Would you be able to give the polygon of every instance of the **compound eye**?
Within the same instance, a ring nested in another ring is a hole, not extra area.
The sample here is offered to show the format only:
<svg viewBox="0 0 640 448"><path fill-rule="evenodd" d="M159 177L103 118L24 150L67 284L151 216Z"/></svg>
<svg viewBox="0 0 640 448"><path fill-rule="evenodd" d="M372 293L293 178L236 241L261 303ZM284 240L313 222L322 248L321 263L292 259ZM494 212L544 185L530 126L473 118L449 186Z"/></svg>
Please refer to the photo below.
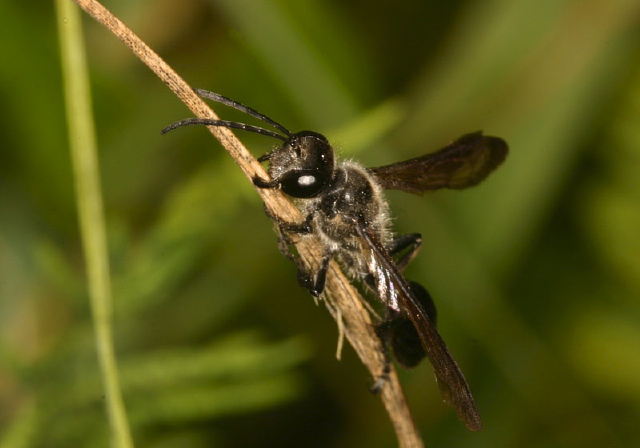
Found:
<svg viewBox="0 0 640 448"><path fill-rule="evenodd" d="M315 170L297 170L288 173L280 179L281 188L284 193L295 198L312 198L319 194L324 188L327 182L325 177Z"/></svg>

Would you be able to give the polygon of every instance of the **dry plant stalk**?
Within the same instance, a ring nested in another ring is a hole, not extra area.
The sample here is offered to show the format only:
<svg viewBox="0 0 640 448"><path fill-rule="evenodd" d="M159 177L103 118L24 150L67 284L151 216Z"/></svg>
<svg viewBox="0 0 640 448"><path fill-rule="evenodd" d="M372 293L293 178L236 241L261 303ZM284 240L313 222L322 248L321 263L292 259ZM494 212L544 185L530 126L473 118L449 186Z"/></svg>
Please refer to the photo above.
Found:
<svg viewBox="0 0 640 448"><path fill-rule="evenodd" d="M385 357L382 345L374 330L374 324L361 296L344 275L336 263L332 261L329 269L324 297L324 301L330 313L344 331L345 336L371 374L373 378L379 378L385 368ZM219 119L210 108L179 75L121 21L96 0L73 0L85 11L108 29L131 49L178 97L198 118ZM392 365L387 380L382 388L381 397L396 433L400 448L420 448L424 446L420 435L413 421L395 370ZM250 180L257 176L264 178L268 177L260 164L228 128L208 126L209 131L215 136ZM280 191L256 188L270 214L289 222L299 222L303 219L299 211ZM318 266L322 256L321 246L312 238L305 238L295 244L302 261L308 266Z"/></svg>

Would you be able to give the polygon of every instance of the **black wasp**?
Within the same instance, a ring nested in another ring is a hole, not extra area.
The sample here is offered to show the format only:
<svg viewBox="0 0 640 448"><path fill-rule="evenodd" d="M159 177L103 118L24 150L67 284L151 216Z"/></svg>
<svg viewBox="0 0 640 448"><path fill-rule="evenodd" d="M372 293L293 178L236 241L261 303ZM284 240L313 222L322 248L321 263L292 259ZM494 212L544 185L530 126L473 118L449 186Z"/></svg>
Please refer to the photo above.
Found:
<svg viewBox="0 0 640 448"><path fill-rule="evenodd" d="M269 162L268 179L257 177L252 180L258 188L279 189L297 200L297 204L306 219L298 224L276 221L285 240L292 234L317 236L323 245L323 259L315 272L308 272L299 264L298 281L316 297L323 292L329 261L336 257L352 278L359 280L370 288L386 307L388 318L377 327L385 346L391 345L399 362L406 366L414 366L426 355L432 364L442 395L471 430L480 430L482 425L477 407L464 376L435 327L435 308L429 294L422 286L403 277L402 271L415 255L421 244L420 234L410 234L394 238L390 230L388 205L383 196L383 189L394 189L416 194L443 188L464 189L478 184L503 162L509 150L503 139L483 135L479 132L464 135L438 151L410 160L376 168L366 168L353 161L336 161L332 147L324 135L311 131L292 133L280 124L249 107L212 92L196 89L198 95L229 106L261 120L281 133L233 121L192 118L176 122L164 129L164 133L181 126L197 124L232 128L254 132L281 140L285 143L259 158L259 162Z"/></svg>

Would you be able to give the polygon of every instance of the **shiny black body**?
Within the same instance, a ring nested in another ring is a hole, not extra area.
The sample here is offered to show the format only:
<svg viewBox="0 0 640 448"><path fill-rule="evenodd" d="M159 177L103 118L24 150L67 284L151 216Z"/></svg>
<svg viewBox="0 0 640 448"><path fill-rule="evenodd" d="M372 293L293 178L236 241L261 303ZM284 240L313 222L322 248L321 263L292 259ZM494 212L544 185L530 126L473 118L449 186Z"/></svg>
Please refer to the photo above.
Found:
<svg viewBox="0 0 640 448"><path fill-rule="evenodd" d="M408 161L382 167L367 169L352 161L336 161L332 147L324 136L312 131L292 133L278 123L248 107L212 92L197 90L199 95L235 108L260 119L277 129L282 134L247 124L220 120L190 119L177 122L164 129L163 133L180 126L194 124L221 126L251 131L282 140L284 144L259 158L259 162L269 162L268 179L257 177L252 180L258 188L278 189L294 198L306 220L299 223L283 222L275 218L284 241L289 242L291 234L316 236L322 244L323 256L321 264L309 273L299 262L298 281L316 297L323 292L329 261L336 258L351 277L367 286L386 307L387 319L378 326L378 333L386 347L390 346L401 365L414 366L426 355L431 361L443 396L471 430L480 430L482 425L476 405L463 375L435 328L435 308L428 292L419 284L406 280L401 273L420 247L421 239L417 233L396 238L391 235L388 206L382 189L389 188L415 193L444 188L467 188L480 182L503 161L507 154L507 145L501 138L484 136L479 132L465 135L439 151ZM287 246L282 248L289 255Z"/></svg>

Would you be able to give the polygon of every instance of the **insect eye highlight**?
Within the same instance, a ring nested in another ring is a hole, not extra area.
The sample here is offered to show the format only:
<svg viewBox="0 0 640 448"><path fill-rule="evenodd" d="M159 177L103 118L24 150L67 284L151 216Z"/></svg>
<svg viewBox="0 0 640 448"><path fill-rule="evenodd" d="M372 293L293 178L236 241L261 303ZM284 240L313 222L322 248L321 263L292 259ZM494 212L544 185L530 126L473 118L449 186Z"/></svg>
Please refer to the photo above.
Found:
<svg viewBox="0 0 640 448"><path fill-rule="evenodd" d="M304 187L308 186L312 186L317 182L316 177L312 175L305 174L300 176L299 176L297 180L299 186Z"/></svg>
<svg viewBox="0 0 640 448"><path fill-rule="evenodd" d="M317 170L298 170L287 173L280 181L281 189L287 195L297 198L311 198L316 196L323 191L327 184L326 176L322 176Z"/></svg>

